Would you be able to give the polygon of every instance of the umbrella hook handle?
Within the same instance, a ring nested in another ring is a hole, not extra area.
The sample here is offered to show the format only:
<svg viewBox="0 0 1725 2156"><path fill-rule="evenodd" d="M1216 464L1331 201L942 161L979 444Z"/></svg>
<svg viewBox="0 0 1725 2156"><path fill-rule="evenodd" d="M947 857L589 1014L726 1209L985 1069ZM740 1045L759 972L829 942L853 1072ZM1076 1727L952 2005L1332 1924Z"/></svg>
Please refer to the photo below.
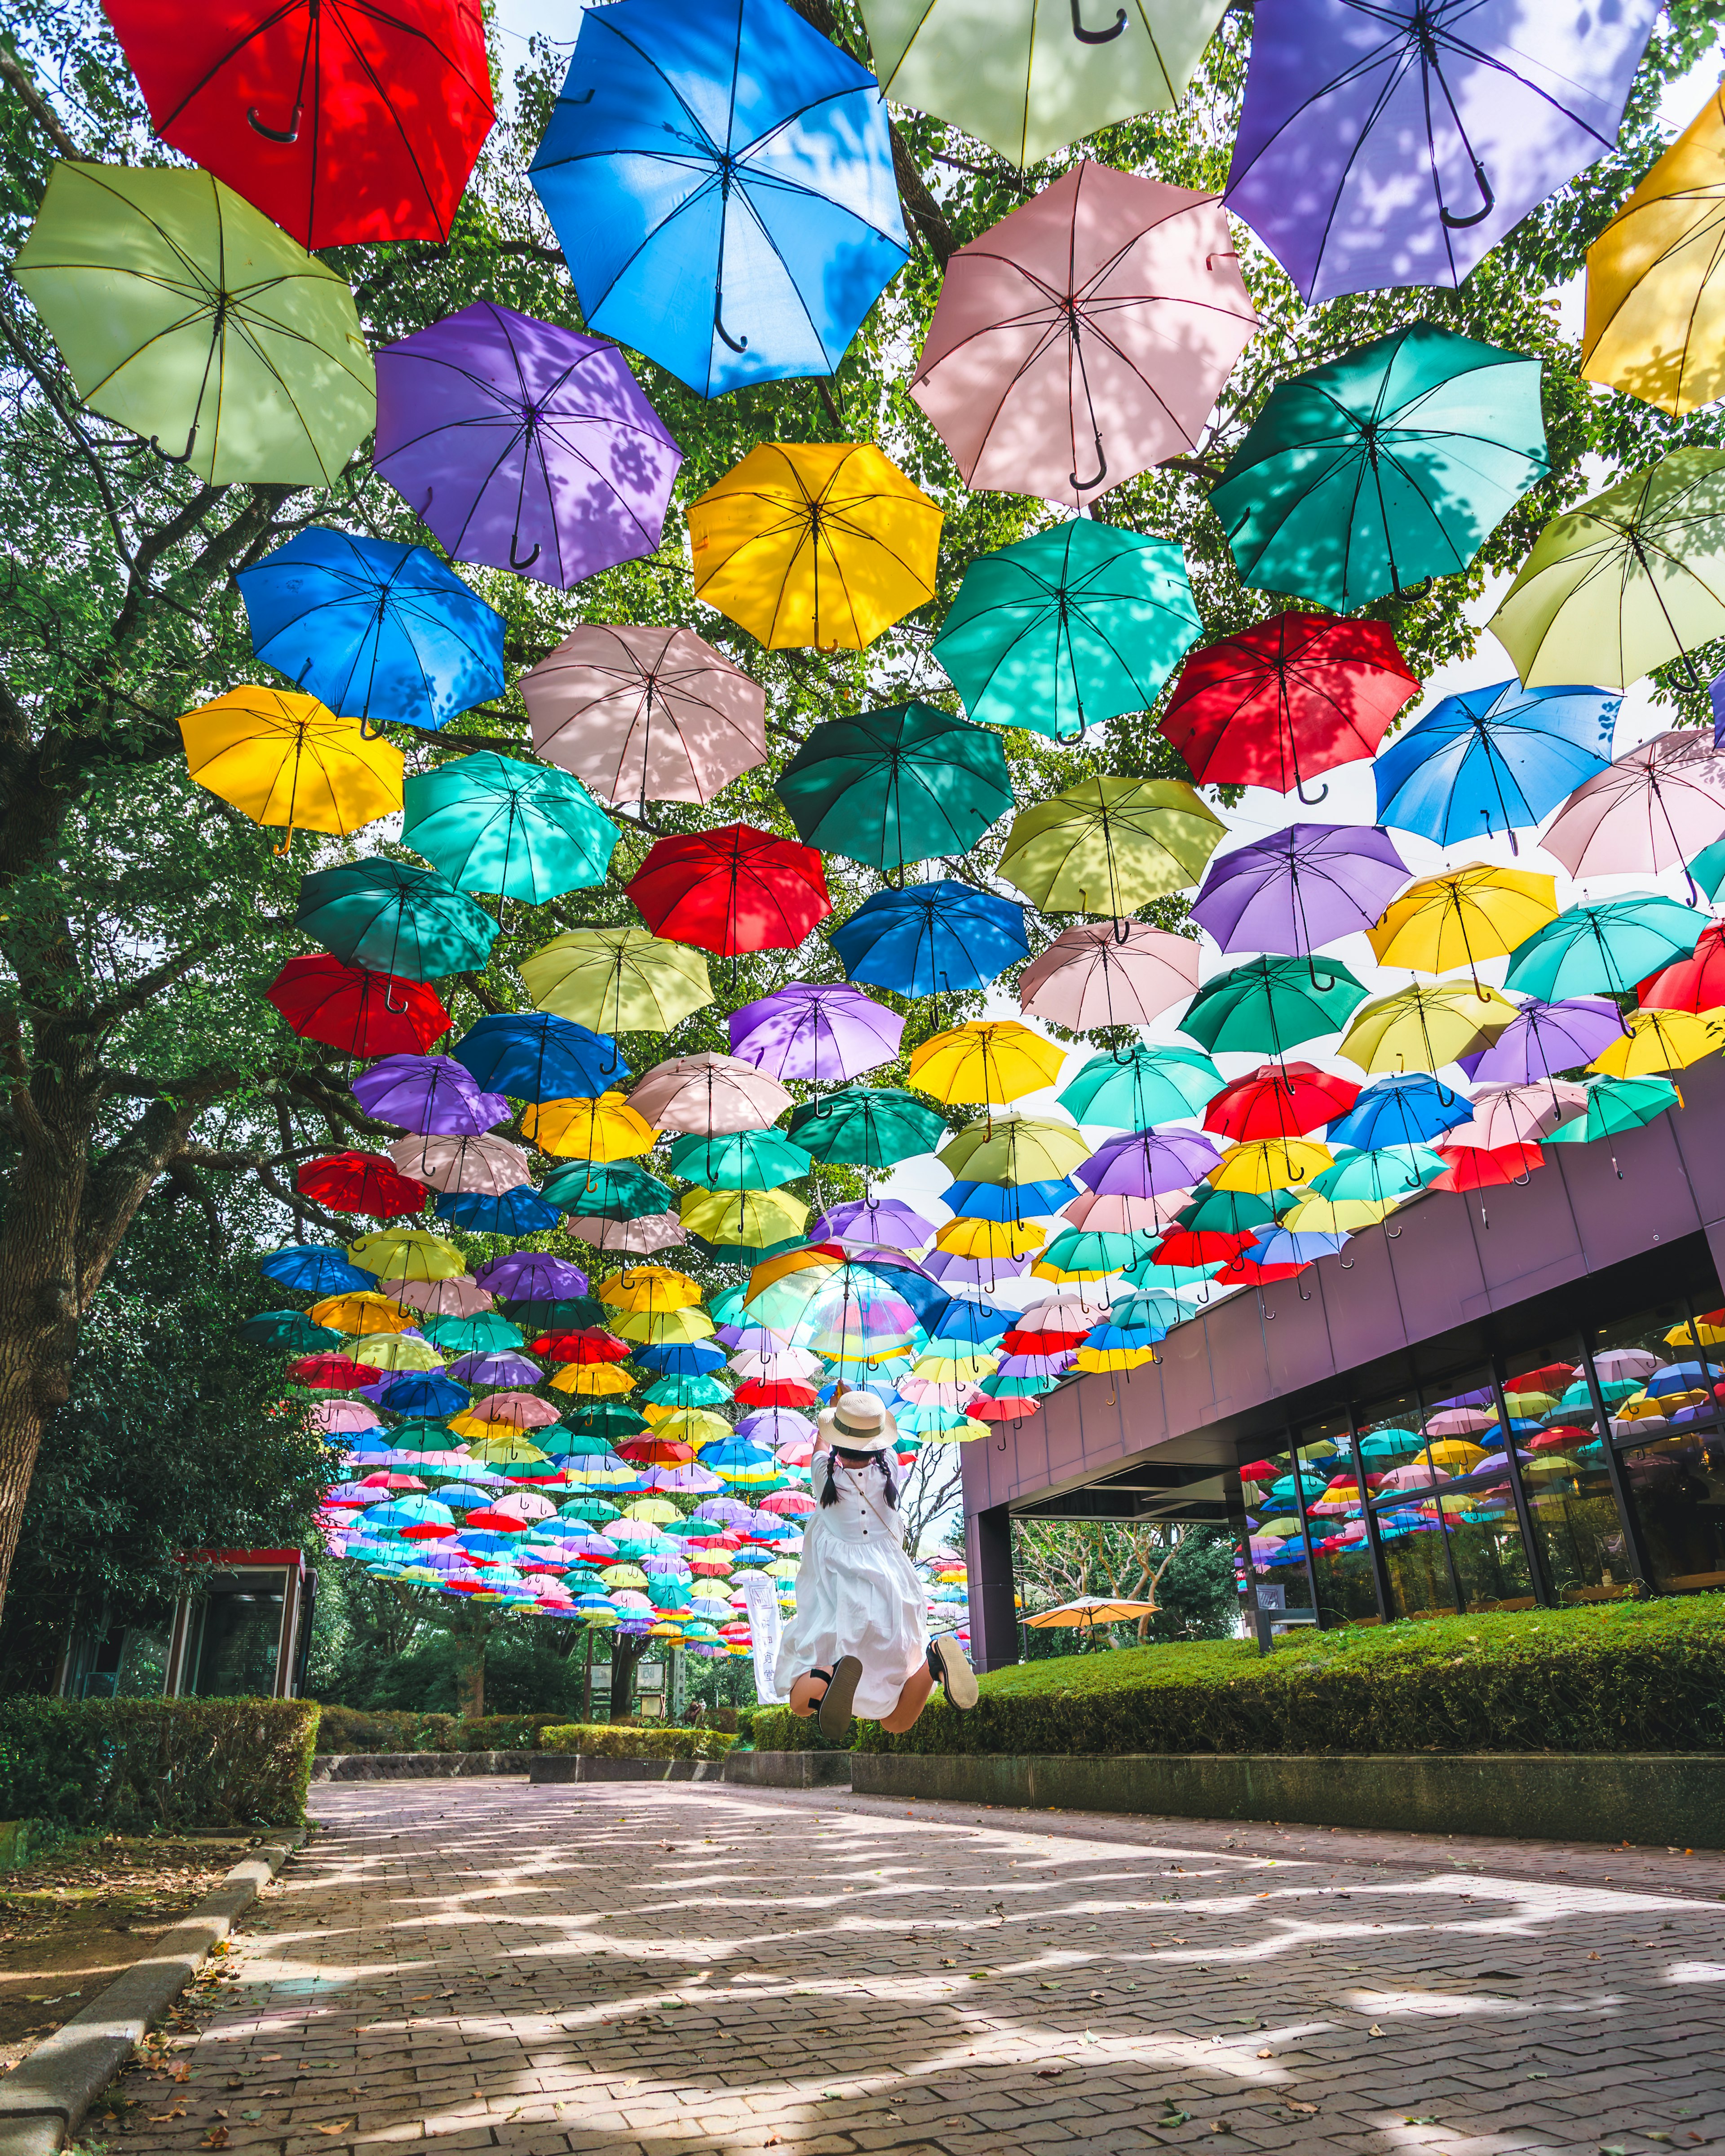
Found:
<svg viewBox="0 0 1725 2156"><path fill-rule="evenodd" d="M1080 13L1080 0L1070 0L1072 28L1075 38L1082 44L1095 45L1112 42L1124 32L1129 18L1125 7L1118 8L1115 22L1107 30L1092 30L1084 27Z"/></svg>
<svg viewBox="0 0 1725 2156"><path fill-rule="evenodd" d="M530 552L523 558L518 558L516 549L518 532L512 531L510 545L510 567L518 572L526 572L540 556L542 545L536 542Z"/></svg>
<svg viewBox="0 0 1725 2156"><path fill-rule="evenodd" d="M391 977L393 985L385 991L384 1005L386 1011L393 1015L404 1015L410 1006L405 998L398 1007L391 1000L393 992L393 977Z"/></svg>
<svg viewBox="0 0 1725 2156"><path fill-rule="evenodd" d="M284 145L292 145L296 141L300 129L303 105L296 100L292 110L290 126L285 131L270 127L260 119L257 106L249 106L247 112L248 123L256 133L270 141Z"/></svg>
<svg viewBox="0 0 1725 2156"><path fill-rule="evenodd" d="M1306 1291L1299 1276L1296 1277L1296 1284L1299 1299L1309 1304L1313 1299L1310 1293Z"/></svg>
<svg viewBox="0 0 1725 2156"><path fill-rule="evenodd" d="M1386 1240L1399 1240L1404 1231L1399 1229L1391 1229L1385 1226L1384 1232Z"/></svg>
<svg viewBox="0 0 1725 2156"><path fill-rule="evenodd" d="M1440 207L1441 223L1450 229L1462 229L1476 225L1482 221L1496 206L1496 198L1482 163L1476 157L1473 165L1474 176L1482 198L1482 206L1476 213L1465 217L1455 214L1446 207Z"/></svg>
<svg viewBox="0 0 1725 2156"><path fill-rule="evenodd" d="M1354 1269L1356 1261L1340 1257L1338 1254L1337 1260L1339 1270L1350 1270Z"/></svg>
<svg viewBox="0 0 1725 2156"><path fill-rule="evenodd" d="M1081 480L1075 471L1069 473L1069 483L1081 494L1095 490L1106 476L1108 467L1099 432L1095 438L1098 460L1098 470L1089 479ZM1076 19L1076 0L1073 0ZM1121 19L1123 23L1126 19L1123 12Z"/></svg>
<svg viewBox="0 0 1725 2156"><path fill-rule="evenodd" d="M748 348L748 339L746 335L740 339L732 337L725 327L721 317L722 294L716 294L713 314L713 325L719 336L732 352L741 353Z"/></svg>
<svg viewBox="0 0 1725 2156"><path fill-rule="evenodd" d="M1315 807L1327 799L1330 790L1327 781L1317 795L1309 797L1305 793L1303 781L1296 781L1296 798L1304 805Z"/></svg>
<svg viewBox="0 0 1725 2156"><path fill-rule="evenodd" d="M388 738L382 727L374 730L370 728L368 714L362 714L359 720L360 738L363 741L378 741Z"/></svg>
<svg viewBox="0 0 1725 2156"><path fill-rule="evenodd" d="M167 461L180 464L188 463L193 453L198 429L195 421L188 432L186 448L183 453L177 454L164 449L155 434L149 438L149 445Z"/></svg>

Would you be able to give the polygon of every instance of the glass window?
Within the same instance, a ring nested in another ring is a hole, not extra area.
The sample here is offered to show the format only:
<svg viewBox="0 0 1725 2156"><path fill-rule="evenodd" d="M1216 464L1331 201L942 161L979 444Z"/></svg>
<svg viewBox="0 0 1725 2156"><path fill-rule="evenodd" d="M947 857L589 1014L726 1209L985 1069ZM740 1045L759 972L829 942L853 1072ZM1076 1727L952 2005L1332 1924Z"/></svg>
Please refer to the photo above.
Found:
<svg viewBox="0 0 1725 2156"><path fill-rule="evenodd" d="M1457 1602L1436 1507L1420 1496L1432 1486L1435 1470L1418 1459L1424 1440L1424 1424L1419 1394L1409 1391L1369 1404L1358 1412L1358 1450L1383 1547L1393 1614L1402 1619L1455 1615Z"/></svg>
<svg viewBox="0 0 1725 2156"><path fill-rule="evenodd" d="M1595 1332L1589 1342L1615 1439L1643 1440L1686 1428L1716 1426L1725 1381L1725 1311L1713 1310L1692 1317L1687 1305L1672 1301Z"/></svg>
<svg viewBox="0 0 1725 2156"><path fill-rule="evenodd" d="M1272 1618L1272 1625L1314 1622L1317 1615L1306 1563L1307 1545L1301 1522L1294 1454L1284 1450L1266 1452L1241 1466L1254 1584L1281 1587L1285 1607ZM1322 1495L1329 1477L1309 1469L1303 1475L1304 1493L1308 1501Z"/></svg>
<svg viewBox="0 0 1725 2156"><path fill-rule="evenodd" d="M1380 1621L1365 1522L1365 1507L1353 1461L1348 1419L1344 1414L1303 1428L1298 1434L1299 1470L1307 1486L1307 1508L1312 1571L1320 1620L1326 1625ZM1312 1485L1322 1484L1314 1495Z"/></svg>
<svg viewBox="0 0 1725 2156"><path fill-rule="evenodd" d="M1572 1335L1512 1358L1506 1366L1505 1390L1532 1530L1546 1579L1558 1602L1572 1603L1623 1599L1634 1594L1634 1569L1601 1444L1578 1340Z"/></svg>
<svg viewBox="0 0 1725 2156"><path fill-rule="evenodd" d="M226 1698L273 1696L284 1602L282 1589L217 1587L212 1589L203 1604L195 1675L190 1690L195 1697Z"/></svg>
<svg viewBox="0 0 1725 2156"><path fill-rule="evenodd" d="M1725 1440L1717 1430L1689 1430L1642 1443L1619 1446L1630 1501L1635 1509L1656 1590L1676 1593L1725 1588Z"/></svg>

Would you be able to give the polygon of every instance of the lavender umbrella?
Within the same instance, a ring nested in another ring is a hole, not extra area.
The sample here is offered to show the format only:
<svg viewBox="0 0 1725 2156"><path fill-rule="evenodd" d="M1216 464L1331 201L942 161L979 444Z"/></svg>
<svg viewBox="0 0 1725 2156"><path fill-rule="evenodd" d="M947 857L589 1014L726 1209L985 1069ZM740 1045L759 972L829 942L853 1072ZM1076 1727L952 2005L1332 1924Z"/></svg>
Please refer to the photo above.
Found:
<svg viewBox="0 0 1725 2156"><path fill-rule="evenodd" d="M736 1426L736 1436L747 1441L777 1446L790 1441L811 1440L815 1435L815 1424L809 1418L788 1409L772 1409L756 1411L742 1418Z"/></svg>
<svg viewBox="0 0 1725 2156"><path fill-rule="evenodd" d="M515 570L562 588L614 564L655 552L681 454L614 346L538 321L490 302L479 302L376 353L378 398L375 467L430 526L453 558Z"/></svg>
<svg viewBox="0 0 1725 2156"><path fill-rule="evenodd" d="M402 1054L383 1057L355 1078L350 1090L368 1115L415 1133L477 1137L507 1120L511 1111L509 1101L500 1095L483 1092L462 1064L448 1056Z"/></svg>
<svg viewBox="0 0 1725 2156"><path fill-rule="evenodd" d="M1218 1164L1223 1156L1209 1138L1201 1133L1175 1130L1130 1133L1106 1145L1076 1170L1080 1179L1091 1190L1105 1194L1153 1197L1158 1191L1191 1185Z"/></svg>
<svg viewBox="0 0 1725 2156"><path fill-rule="evenodd" d="M1191 914L1224 951L1241 950L1297 957L1374 923L1410 874L1386 831L1379 828L1296 824L1264 839L1217 857L1211 863Z"/></svg>
<svg viewBox="0 0 1725 2156"><path fill-rule="evenodd" d="M459 1358L447 1366L449 1374L459 1381L475 1387L530 1387L543 1383L543 1373L539 1366L518 1355L511 1353L487 1353L476 1352Z"/></svg>
<svg viewBox="0 0 1725 2156"><path fill-rule="evenodd" d="M932 1277L947 1286L992 1287L999 1281L1021 1277L1031 1267L1031 1254L1014 1257L1004 1254L978 1259L963 1256L957 1253L936 1250L926 1260L926 1269Z"/></svg>
<svg viewBox="0 0 1725 2156"><path fill-rule="evenodd" d="M1527 213L1615 146L1631 80L1653 28L1659 0L1622 0L1609 8L1579 0L1283 0L1255 17L1245 105L1234 149L1226 204L1260 236L1310 302L1389 285L1455 284Z"/></svg>
<svg viewBox="0 0 1725 2156"><path fill-rule="evenodd" d="M1587 1065L1625 1030L1617 1004L1604 997L1581 997L1549 1003L1534 1000L1522 1006L1516 1018L1492 1045L1471 1062L1471 1075L1485 1083L1528 1085L1548 1081L1558 1073Z"/></svg>
<svg viewBox="0 0 1725 2156"><path fill-rule="evenodd" d="M908 1251L921 1249L932 1240L937 1228L903 1201L886 1199L850 1201L831 1208L808 1231L810 1241L833 1240L894 1246Z"/></svg>
<svg viewBox="0 0 1725 2156"><path fill-rule="evenodd" d="M893 1060L898 1055L904 1019L848 984L792 983L731 1014L729 1022L732 1053L778 1081L842 1081Z"/></svg>
<svg viewBox="0 0 1725 2156"><path fill-rule="evenodd" d="M556 1300L587 1295L589 1278L580 1268L555 1256L536 1252L506 1253L477 1270L474 1276L475 1282L505 1301Z"/></svg>

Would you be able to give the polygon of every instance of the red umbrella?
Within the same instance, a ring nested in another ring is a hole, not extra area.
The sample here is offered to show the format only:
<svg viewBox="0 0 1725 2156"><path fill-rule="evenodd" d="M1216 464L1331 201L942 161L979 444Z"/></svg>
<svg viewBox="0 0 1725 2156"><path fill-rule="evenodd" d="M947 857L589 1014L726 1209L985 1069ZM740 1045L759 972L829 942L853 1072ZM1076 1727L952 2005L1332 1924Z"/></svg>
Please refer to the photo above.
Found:
<svg viewBox="0 0 1725 2156"><path fill-rule="evenodd" d="M1361 1087L1307 1062L1295 1061L1286 1065L1269 1063L1224 1086L1209 1103L1203 1127L1237 1142L1299 1137L1343 1115L1354 1105Z"/></svg>
<svg viewBox="0 0 1725 2156"><path fill-rule="evenodd" d="M384 1219L424 1211L430 1194L425 1185L402 1175L388 1158L351 1150L303 1165L297 1173L296 1185L300 1194L335 1210L362 1214Z"/></svg>
<svg viewBox="0 0 1725 2156"><path fill-rule="evenodd" d="M1445 1173L1426 1187L1433 1190L1466 1192L1526 1182L1529 1174L1544 1165L1543 1152L1538 1144L1527 1142L1490 1148L1441 1145L1435 1148L1447 1164Z"/></svg>
<svg viewBox="0 0 1725 2156"><path fill-rule="evenodd" d="M1233 1259L1213 1276L1213 1285L1220 1288L1239 1285L1263 1285L1294 1277L1307 1269L1304 1264L1275 1264L1260 1266L1241 1253Z"/></svg>
<svg viewBox="0 0 1725 2156"><path fill-rule="evenodd" d="M1692 953L1671 963L1640 983L1636 998L1641 1009L1686 1011L1700 1014L1725 1007L1725 923L1712 925L1702 933Z"/></svg>
<svg viewBox="0 0 1725 2156"><path fill-rule="evenodd" d="M789 1381L778 1382L750 1379L737 1386L735 1395L738 1405L756 1409L779 1408L802 1409L814 1405L820 1397L816 1388Z"/></svg>
<svg viewBox="0 0 1725 2156"><path fill-rule="evenodd" d="M831 909L819 854L812 848L776 838L747 825L736 824L658 839L625 890L654 933L725 956L771 948L795 948Z"/></svg>
<svg viewBox="0 0 1725 2156"><path fill-rule="evenodd" d="M1289 611L1189 654L1159 725L1199 783L1250 783L1304 795L1302 779L1348 762L1373 757L1388 724L1421 687L1385 624L1377 621ZM1326 797L1327 786L1308 805Z"/></svg>
<svg viewBox="0 0 1725 2156"><path fill-rule="evenodd" d="M630 1351L627 1344L605 1330L593 1329L545 1334L531 1342L531 1353L552 1362L565 1364L612 1363L628 1360Z"/></svg>
<svg viewBox="0 0 1725 2156"><path fill-rule="evenodd" d="M303 1357L289 1364L289 1374L300 1383L315 1389L338 1391L377 1383L383 1373L373 1366L360 1363L346 1356L326 1354Z"/></svg>
<svg viewBox="0 0 1725 2156"><path fill-rule="evenodd" d="M1175 1229L1169 1231L1155 1247L1151 1257L1154 1264L1189 1266L1230 1261L1255 1239L1249 1235L1236 1235L1214 1231Z"/></svg>
<svg viewBox="0 0 1725 2156"><path fill-rule="evenodd" d="M1506 1380L1505 1391L1510 1394L1536 1393L1548 1394L1559 1393L1568 1386L1574 1378L1576 1366L1558 1363L1512 1376Z"/></svg>
<svg viewBox="0 0 1725 2156"><path fill-rule="evenodd" d="M451 1025L451 1019L434 991L425 984L347 963L323 952L287 961L265 994L296 1034L357 1056L425 1053Z"/></svg>
<svg viewBox="0 0 1725 2156"><path fill-rule="evenodd" d="M618 1455L631 1464L670 1466L688 1465L696 1457L691 1448L679 1441L647 1435L619 1444L614 1449Z"/></svg>
<svg viewBox="0 0 1725 2156"><path fill-rule="evenodd" d="M163 8L161 0L108 0L107 11L162 139L231 187L311 249L357 243L446 239L468 177L495 116L479 0L203 0L196 8Z"/></svg>
<svg viewBox="0 0 1725 2156"><path fill-rule="evenodd" d="M985 1395L967 1407L966 1413L973 1419L988 1423L1028 1420L1040 1410L1040 1397L1009 1395L992 1396Z"/></svg>

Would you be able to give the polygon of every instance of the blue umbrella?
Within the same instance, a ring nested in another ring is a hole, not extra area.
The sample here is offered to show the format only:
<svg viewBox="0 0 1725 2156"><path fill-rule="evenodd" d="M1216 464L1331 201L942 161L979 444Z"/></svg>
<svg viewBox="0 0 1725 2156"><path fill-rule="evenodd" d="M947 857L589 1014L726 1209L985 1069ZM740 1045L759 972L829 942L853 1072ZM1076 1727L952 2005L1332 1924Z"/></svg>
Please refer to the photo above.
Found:
<svg viewBox="0 0 1725 2156"><path fill-rule="evenodd" d="M570 69L530 172L565 254L588 331L633 346L709 398L757 381L832 373L875 300L908 257L886 107L874 77L778 0L623 0L583 15Z"/></svg>
<svg viewBox="0 0 1725 2156"><path fill-rule="evenodd" d="M536 1104L555 1099L594 1097L629 1077L613 1040L568 1019L547 1014L529 1012L486 1015L475 1022L449 1051L483 1089Z"/></svg>
<svg viewBox="0 0 1725 2156"><path fill-rule="evenodd" d="M722 1351L701 1342L685 1345L665 1344L634 1348L629 1359L639 1367L669 1376L696 1376L724 1369L726 1358Z"/></svg>
<svg viewBox="0 0 1725 2156"><path fill-rule="evenodd" d="M471 1399L467 1389L436 1373L410 1371L389 1373L376 1385L362 1389L362 1396L388 1409L391 1412L409 1417L443 1417L466 1409Z"/></svg>
<svg viewBox="0 0 1725 2156"><path fill-rule="evenodd" d="M1471 1119L1472 1107L1467 1096L1442 1085L1428 1073L1413 1072L1386 1075L1361 1091L1349 1111L1327 1127L1327 1141L1332 1147L1373 1150L1428 1143L1446 1131Z"/></svg>
<svg viewBox="0 0 1725 2156"><path fill-rule="evenodd" d="M1634 892L1601 904L1569 907L1522 943L1511 954L1504 985L1549 1003L1598 993L1617 995L1631 992L1636 983L1692 950L1710 921L1709 914L1657 893Z"/></svg>
<svg viewBox="0 0 1725 2156"><path fill-rule="evenodd" d="M956 1296L948 1299L944 1308L927 1327L931 1340L955 1341L976 1348L990 1347L1000 1341L1014 1321L1014 1314Z"/></svg>
<svg viewBox="0 0 1725 2156"><path fill-rule="evenodd" d="M985 986L1007 966L1029 954L1024 907L953 880L942 880L880 891L864 902L832 935L831 941L850 979L871 983L907 996L940 995Z"/></svg>
<svg viewBox="0 0 1725 2156"><path fill-rule="evenodd" d="M324 1296L354 1290L372 1291L377 1285L374 1276L353 1265L339 1248L314 1245L290 1245L270 1252L259 1261L259 1269L265 1277L282 1286Z"/></svg>
<svg viewBox="0 0 1725 2156"><path fill-rule="evenodd" d="M1690 1361L1662 1367L1652 1373L1646 1381L1645 1389L1650 1397L1660 1397L1699 1389L1709 1389L1716 1381L1717 1373L1712 1367L1697 1361Z"/></svg>
<svg viewBox="0 0 1725 2156"><path fill-rule="evenodd" d="M1532 827L1585 780L1607 767L1621 697L1592 687L1558 686L1526 689L1514 680L1446 696L1378 755L1374 764L1378 821L1450 846L1505 829L1517 851L1516 829Z"/></svg>
<svg viewBox="0 0 1725 2156"><path fill-rule="evenodd" d="M1007 1185L956 1180L939 1196L958 1218L1014 1223L1052 1214L1078 1194L1078 1187L1067 1178Z"/></svg>
<svg viewBox="0 0 1725 2156"><path fill-rule="evenodd" d="M470 707L504 692L503 619L425 550L314 526L238 575L255 653L338 714L439 729Z"/></svg>
<svg viewBox="0 0 1725 2156"><path fill-rule="evenodd" d="M1298 1232L1268 1226L1260 1230L1244 1255L1260 1267L1310 1264L1317 1259L1339 1252L1350 1239L1345 1233L1334 1235L1316 1232Z"/></svg>
<svg viewBox="0 0 1725 2156"><path fill-rule="evenodd" d="M439 1198L434 1209L436 1217L468 1231L521 1237L557 1227L562 1216L556 1207L547 1203L530 1183L495 1196L476 1192L448 1194Z"/></svg>

